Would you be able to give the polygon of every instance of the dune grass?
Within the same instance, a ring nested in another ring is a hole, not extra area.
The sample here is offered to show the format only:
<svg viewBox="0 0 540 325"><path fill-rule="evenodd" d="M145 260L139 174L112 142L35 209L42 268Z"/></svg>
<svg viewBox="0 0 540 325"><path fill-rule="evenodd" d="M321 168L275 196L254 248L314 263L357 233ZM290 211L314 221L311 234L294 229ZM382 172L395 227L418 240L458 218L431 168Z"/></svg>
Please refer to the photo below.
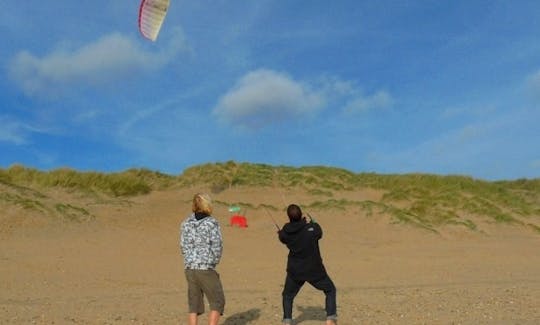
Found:
<svg viewBox="0 0 540 325"><path fill-rule="evenodd" d="M0 195L0 202L4 201L3 202L17 206L27 210L43 211L42 212L46 211L45 205L39 200L26 197L18 194L6 193L2 192Z"/></svg>
<svg viewBox="0 0 540 325"><path fill-rule="evenodd" d="M132 169L119 173L111 173L107 174L95 172L80 172L72 169L66 168L57 169L46 172L35 169L29 168L20 165L16 165L6 169L0 169L0 181L6 184L14 184L19 186L43 188L49 188L56 187L75 190L91 192L99 192L114 196L129 196L145 194L149 193L154 188L164 188L170 185L173 177L143 169Z"/></svg>
<svg viewBox="0 0 540 325"><path fill-rule="evenodd" d="M92 214L91 214L85 209L81 207L71 205L71 204L58 203L54 206L56 211L60 213L63 217L69 221L75 221L80 222L95 218Z"/></svg>
<svg viewBox="0 0 540 325"><path fill-rule="evenodd" d="M197 165L186 169L182 174L174 176L144 169L131 169L116 173L81 172L66 168L42 171L18 165L5 169L0 169L0 183L13 187L26 188L39 193L39 189L56 187L74 191L105 194L114 197L126 197L146 194L154 190L199 186L207 186L214 194L236 187L261 187L291 189L301 189L314 197L314 201L305 203L311 209L342 211L347 208L354 208L369 216L384 214L392 216L395 222L411 224L430 230L446 225L459 225L475 231L478 227L473 220L482 220L499 224L527 225L535 230L540 216L540 179L523 179L492 182L459 175L407 174L395 174L355 173L342 169L323 166L291 167L229 161ZM365 189L373 189L383 193L380 202L358 199L341 199L338 194ZM24 196L18 197L2 195L0 199L39 210L39 199ZM59 208L62 213L75 213L84 217L84 211L67 206ZM239 202L243 209L258 209L262 207L247 202ZM268 205L266 208L277 209Z"/></svg>
<svg viewBox="0 0 540 325"><path fill-rule="evenodd" d="M390 214L396 222L412 224L423 228L432 230L445 225L459 225L475 231L478 227L473 218L501 224L525 224L521 219L540 217L540 179L491 182L458 175L406 174L385 175L370 173L353 173L343 169L320 166L299 167L273 166L261 164L238 163L229 161L225 163L208 164L192 167L179 177L183 183L192 184L202 181L211 184L217 192L236 186L262 186L288 188L302 188L312 195L322 198L308 204L310 208L340 211L350 207L358 207L368 215L379 214ZM336 198L334 193L356 190L370 188L384 192L381 202L346 200Z"/></svg>

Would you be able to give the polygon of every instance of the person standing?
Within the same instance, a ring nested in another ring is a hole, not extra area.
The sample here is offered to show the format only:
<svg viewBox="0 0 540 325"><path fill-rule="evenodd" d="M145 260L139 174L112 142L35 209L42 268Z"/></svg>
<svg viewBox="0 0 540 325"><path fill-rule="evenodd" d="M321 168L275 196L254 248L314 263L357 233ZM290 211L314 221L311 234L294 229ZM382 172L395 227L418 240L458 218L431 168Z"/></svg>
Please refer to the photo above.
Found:
<svg viewBox="0 0 540 325"><path fill-rule="evenodd" d="M192 203L192 213L181 223L180 240L180 246L184 261L184 269L188 287L188 325L197 325L197 317L205 312L204 295L208 300L210 310L208 325L218 325L219 318L224 313L225 297L221 281L216 268L222 256L223 244L221 231L219 223L212 215L212 200L208 194L199 193L194 195Z"/></svg>
<svg viewBox="0 0 540 325"><path fill-rule="evenodd" d="M337 325L337 320L336 287L325 269L320 252L318 241L322 238L322 229L320 225L310 218L309 222L303 217L301 209L297 204L290 204L287 209L287 213L289 220L278 233L279 240L286 245L289 250L287 262L286 277L284 287L282 294L283 312L283 324L292 324L292 313L293 301L306 281L319 290L325 293L326 325Z"/></svg>

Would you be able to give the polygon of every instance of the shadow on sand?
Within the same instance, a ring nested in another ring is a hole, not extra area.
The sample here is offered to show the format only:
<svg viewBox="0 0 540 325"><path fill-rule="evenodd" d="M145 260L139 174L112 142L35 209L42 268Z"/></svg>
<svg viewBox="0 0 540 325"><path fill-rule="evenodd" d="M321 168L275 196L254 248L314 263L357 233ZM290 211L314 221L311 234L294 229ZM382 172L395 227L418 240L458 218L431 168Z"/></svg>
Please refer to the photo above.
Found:
<svg viewBox="0 0 540 325"><path fill-rule="evenodd" d="M243 312L237 313L226 318L225 322L221 325L246 325L260 317L260 309L254 309L256 308Z"/></svg>
<svg viewBox="0 0 540 325"><path fill-rule="evenodd" d="M326 319L326 312L324 308L318 307L306 307L298 306L297 309L301 314L298 317L294 318L294 324L299 324L305 321L312 320L324 322Z"/></svg>

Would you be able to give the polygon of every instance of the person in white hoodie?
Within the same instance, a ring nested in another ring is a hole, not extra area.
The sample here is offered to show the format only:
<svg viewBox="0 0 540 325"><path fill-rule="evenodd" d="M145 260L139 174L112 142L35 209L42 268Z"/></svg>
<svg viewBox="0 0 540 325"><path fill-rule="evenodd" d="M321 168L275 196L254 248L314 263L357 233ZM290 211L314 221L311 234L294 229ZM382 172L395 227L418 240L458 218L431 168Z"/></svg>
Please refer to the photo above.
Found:
<svg viewBox="0 0 540 325"><path fill-rule="evenodd" d="M185 274L188 286L188 325L197 325L197 317L205 312L204 295L208 300L210 310L208 325L218 325L219 318L224 313L225 299L222 283L216 268L222 256L223 242L219 223L212 215L212 200L208 194L198 193L194 195L192 206L192 213L182 222L180 232L180 246L184 261Z"/></svg>

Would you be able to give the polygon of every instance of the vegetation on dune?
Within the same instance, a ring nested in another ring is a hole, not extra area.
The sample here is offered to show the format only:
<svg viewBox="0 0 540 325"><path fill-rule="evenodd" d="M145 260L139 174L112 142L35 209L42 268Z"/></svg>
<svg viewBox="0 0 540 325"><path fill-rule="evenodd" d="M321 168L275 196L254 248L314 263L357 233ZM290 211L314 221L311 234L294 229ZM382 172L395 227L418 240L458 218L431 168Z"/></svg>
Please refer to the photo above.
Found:
<svg viewBox="0 0 540 325"><path fill-rule="evenodd" d="M95 218L86 209L68 204L57 203L55 206L55 210L61 214L65 218L70 221L75 221L80 222Z"/></svg>
<svg viewBox="0 0 540 325"><path fill-rule="evenodd" d="M115 196L130 196L150 193L151 189L164 188L170 185L174 177L144 169L132 169L119 173L111 173L107 174L95 172L81 172L67 168L56 169L48 172L41 171L19 165L15 165L7 169L0 169L0 182L6 184L10 184L32 188L49 188L53 187L92 192L97 192Z"/></svg>
<svg viewBox="0 0 540 325"><path fill-rule="evenodd" d="M8 193L0 193L0 202L4 201L5 202L18 206L26 210L46 211L44 204L41 201L16 194Z"/></svg>
<svg viewBox="0 0 540 325"><path fill-rule="evenodd" d="M458 225L473 230L479 229L475 221L523 225L538 231L540 212L540 179L523 179L491 182L458 175L408 174L384 175L372 173L354 173L343 169L321 166L296 167L276 166L229 161L221 163L208 163L187 168L181 175L173 176L144 169L131 169L117 173L80 172L65 168L45 172L17 165L0 170L0 184L27 191L27 195L18 197L2 194L0 201L7 201L31 208L40 209L39 190L45 188L61 188L69 190L103 194L114 197L126 197L146 194L154 190L199 186L207 186L214 194L236 187L261 187L291 189L300 189L313 196L314 201L305 203L310 209L340 211L353 208L367 216L382 214L389 215L398 223L406 223L434 231L443 225ZM380 200L342 198L342 194L366 189L372 189L382 193ZM85 209L63 205L56 209L63 214L85 216ZM277 209L271 205L242 202L241 207L248 209L268 208ZM228 202L215 202L224 205Z"/></svg>
<svg viewBox="0 0 540 325"><path fill-rule="evenodd" d="M191 167L185 170L183 174L179 176L179 180L182 185L205 184L210 184L214 188L223 190L235 186L259 186L290 187L302 187L314 189L318 187L322 189L341 190L353 189L353 184L354 174L342 169L323 167L300 167L274 166L263 164L239 163L230 161L225 163L210 163Z"/></svg>

